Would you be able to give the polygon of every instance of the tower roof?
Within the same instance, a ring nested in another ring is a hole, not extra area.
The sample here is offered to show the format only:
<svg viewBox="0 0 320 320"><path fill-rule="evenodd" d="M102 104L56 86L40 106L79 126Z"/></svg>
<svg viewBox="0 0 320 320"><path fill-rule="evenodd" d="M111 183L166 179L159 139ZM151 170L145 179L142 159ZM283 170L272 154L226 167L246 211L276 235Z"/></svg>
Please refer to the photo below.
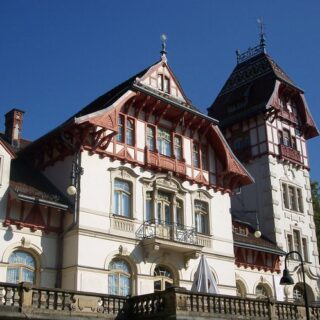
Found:
<svg viewBox="0 0 320 320"><path fill-rule="evenodd" d="M254 113L258 112L265 108L273 92L275 85L277 79L288 84L289 86L296 87L299 91L303 92L301 89L297 88L292 80L270 56L264 52L262 52L242 62L238 60L238 63L227 80L222 89L213 103L208 110L211 116L220 120L222 125L238 120L240 115L241 118L247 117Z"/></svg>
<svg viewBox="0 0 320 320"><path fill-rule="evenodd" d="M274 108L279 108L279 103L271 99L279 83L300 98L301 104L300 111L303 125L307 128L306 133L306 138L311 138L319 134L304 97L304 93L272 58L266 52L264 42L242 54L237 51L237 64L213 103L208 109L209 116L219 120L221 127L225 127L259 113L264 112L271 107Z"/></svg>

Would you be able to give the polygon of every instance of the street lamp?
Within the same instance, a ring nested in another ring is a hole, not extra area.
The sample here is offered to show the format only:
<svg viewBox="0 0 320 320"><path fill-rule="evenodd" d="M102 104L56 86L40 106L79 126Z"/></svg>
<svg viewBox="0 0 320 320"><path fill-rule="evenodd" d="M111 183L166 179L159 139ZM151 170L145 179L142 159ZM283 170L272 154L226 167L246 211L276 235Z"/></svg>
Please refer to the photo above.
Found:
<svg viewBox="0 0 320 320"><path fill-rule="evenodd" d="M306 313L306 320L310 320L309 309L309 305L308 300L306 283L305 278L304 264L303 261L301 254L297 251L289 251L285 256L285 267L283 271L283 275L281 279L280 280L280 285L290 285L294 284L294 279L290 276L289 271L287 268L287 258L292 254L296 254L299 258L301 263L301 267L303 279L304 293L304 297Z"/></svg>

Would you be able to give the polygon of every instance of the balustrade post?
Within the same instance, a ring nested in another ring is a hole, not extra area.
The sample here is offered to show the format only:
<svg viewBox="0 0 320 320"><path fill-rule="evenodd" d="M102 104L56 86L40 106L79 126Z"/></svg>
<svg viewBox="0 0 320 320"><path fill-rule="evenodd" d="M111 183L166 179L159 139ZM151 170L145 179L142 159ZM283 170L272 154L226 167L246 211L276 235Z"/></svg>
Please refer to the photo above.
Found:
<svg viewBox="0 0 320 320"><path fill-rule="evenodd" d="M275 300L272 298L268 298L268 315L270 320L274 320L277 319L276 312Z"/></svg>
<svg viewBox="0 0 320 320"><path fill-rule="evenodd" d="M33 298L33 292L32 283L25 282L21 282L23 283L20 283L20 288L21 302L21 306L24 307L30 307L32 306Z"/></svg>

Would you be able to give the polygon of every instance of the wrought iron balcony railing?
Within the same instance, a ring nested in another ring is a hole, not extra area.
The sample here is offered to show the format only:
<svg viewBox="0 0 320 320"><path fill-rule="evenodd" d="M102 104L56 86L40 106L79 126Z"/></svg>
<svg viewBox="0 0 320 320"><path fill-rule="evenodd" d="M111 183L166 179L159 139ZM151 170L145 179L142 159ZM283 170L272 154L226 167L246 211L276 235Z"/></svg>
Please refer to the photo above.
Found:
<svg viewBox="0 0 320 320"><path fill-rule="evenodd" d="M136 233L136 236L141 239L159 238L189 244L198 244L197 237L197 233L195 228L186 226L176 223L170 223L166 221L163 221L155 219L147 220L139 227Z"/></svg>

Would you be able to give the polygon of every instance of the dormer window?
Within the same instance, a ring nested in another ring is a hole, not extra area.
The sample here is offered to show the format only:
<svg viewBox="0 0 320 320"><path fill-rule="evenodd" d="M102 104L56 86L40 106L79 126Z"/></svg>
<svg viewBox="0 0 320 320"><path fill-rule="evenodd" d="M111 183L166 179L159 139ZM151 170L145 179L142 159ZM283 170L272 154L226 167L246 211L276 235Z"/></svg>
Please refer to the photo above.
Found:
<svg viewBox="0 0 320 320"><path fill-rule="evenodd" d="M158 74L158 89L164 92L169 94L170 92L170 79L166 76L162 74Z"/></svg>
<svg viewBox="0 0 320 320"><path fill-rule="evenodd" d="M135 143L135 126L134 119L121 114L120 114L118 118L118 133L116 138L117 142L124 143L129 144L127 145L133 146Z"/></svg>

